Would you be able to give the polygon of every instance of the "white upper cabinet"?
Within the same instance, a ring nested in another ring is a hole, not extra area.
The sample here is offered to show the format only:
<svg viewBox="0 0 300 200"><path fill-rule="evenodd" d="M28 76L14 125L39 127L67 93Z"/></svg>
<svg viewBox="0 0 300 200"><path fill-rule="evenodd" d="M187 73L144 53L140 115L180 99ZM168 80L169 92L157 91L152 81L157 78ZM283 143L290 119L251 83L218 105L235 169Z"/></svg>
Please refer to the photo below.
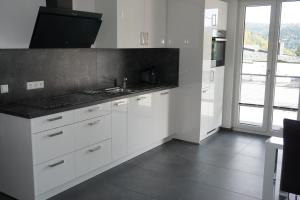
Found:
<svg viewBox="0 0 300 200"><path fill-rule="evenodd" d="M153 48L164 47L166 31L167 5L166 0L99 0L95 0L95 11L103 14L103 21L96 43L96 47L101 48Z"/></svg>
<svg viewBox="0 0 300 200"><path fill-rule="evenodd" d="M158 48L159 47L165 47L166 39L166 26L167 14L166 16L167 10L167 4L166 0L145 0L145 22L146 42L146 47L152 48L154 47Z"/></svg>
<svg viewBox="0 0 300 200"><path fill-rule="evenodd" d="M205 4L206 11L205 12L206 24L210 26L219 30L226 30L227 26L227 3L223 1L219 0L210 0L205 2L206 6Z"/></svg>
<svg viewBox="0 0 300 200"><path fill-rule="evenodd" d="M168 45L169 47L182 48L200 48L201 44L201 40L203 21L195 19L201 19L203 14L199 8L203 7L202 6L202 2L195 0L190 0L186 1L180 0L168 0L168 22L167 20Z"/></svg>

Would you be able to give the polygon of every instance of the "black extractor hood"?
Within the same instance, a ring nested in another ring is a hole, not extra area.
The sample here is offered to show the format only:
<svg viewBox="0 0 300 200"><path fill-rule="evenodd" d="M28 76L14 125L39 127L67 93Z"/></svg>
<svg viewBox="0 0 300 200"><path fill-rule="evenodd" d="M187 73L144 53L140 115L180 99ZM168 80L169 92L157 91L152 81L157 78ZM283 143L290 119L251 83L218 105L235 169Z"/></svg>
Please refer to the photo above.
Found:
<svg viewBox="0 0 300 200"><path fill-rule="evenodd" d="M52 2L57 2L60 0L48 0L51 4L47 3L47 7L40 7L39 10L34 29L29 48L91 48L95 41L97 37L102 21L102 14L98 13L94 13L78 11L74 11L64 4L54 3Z"/></svg>

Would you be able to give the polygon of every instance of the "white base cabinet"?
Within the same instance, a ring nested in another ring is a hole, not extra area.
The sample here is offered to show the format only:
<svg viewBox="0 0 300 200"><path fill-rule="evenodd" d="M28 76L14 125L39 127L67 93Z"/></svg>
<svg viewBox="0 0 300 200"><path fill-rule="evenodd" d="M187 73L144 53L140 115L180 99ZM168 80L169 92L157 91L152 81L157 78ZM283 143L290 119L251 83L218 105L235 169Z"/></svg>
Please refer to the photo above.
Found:
<svg viewBox="0 0 300 200"><path fill-rule="evenodd" d="M128 151L128 140L127 113L128 99L123 99L116 101L112 102L112 153L112 157L113 161L118 160L126 156Z"/></svg>
<svg viewBox="0 0 300 200"><path fill-rule="evenodd" d="M129 99L128 108L128 151L130 154L152 143L153 133L153 107L152 94L147 94L131 98Z"/></svg>
<svg viewBox="0 0 300 200"><path fill-rule="evenodd" d="M160 92L147 94L102 104L32 119L26 119L0 113L0 155L1 159L0 172L0 191L8 195L21 200L42 200L48 198L121 163L155 147L171 137L168 130L169 110L169 90Z"/></svg>

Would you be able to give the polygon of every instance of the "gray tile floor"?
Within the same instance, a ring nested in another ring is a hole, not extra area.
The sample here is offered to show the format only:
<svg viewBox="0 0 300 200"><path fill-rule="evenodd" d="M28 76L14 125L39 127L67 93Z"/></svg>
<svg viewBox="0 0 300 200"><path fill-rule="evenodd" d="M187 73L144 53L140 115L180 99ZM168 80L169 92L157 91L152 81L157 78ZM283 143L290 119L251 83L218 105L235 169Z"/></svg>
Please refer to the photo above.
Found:
<svg viewBox="0 0 300 200"><path fill-rule="evenodd" d="M248 134L233 132L222 131L199 145L184 142L176 140L171 141L144 154L104 173L92 179L66 191L50 199L52 200L170 200L253 200L261 198L264 160L265 143L266 137ZM0 195L0 199L10 200L10 199Z"/></svg>

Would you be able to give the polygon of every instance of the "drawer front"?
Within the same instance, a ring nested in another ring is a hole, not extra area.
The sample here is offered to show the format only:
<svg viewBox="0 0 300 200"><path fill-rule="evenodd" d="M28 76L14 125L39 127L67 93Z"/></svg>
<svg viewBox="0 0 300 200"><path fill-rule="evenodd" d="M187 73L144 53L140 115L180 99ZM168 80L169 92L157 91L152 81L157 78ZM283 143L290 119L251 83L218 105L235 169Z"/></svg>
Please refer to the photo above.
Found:
<svg viewBox="0 0 300 200"><path fill-rule="evenodd" d="M124 99L120 100L114 101L112 103L112 110L114 111L127 112L127 109L128 99Z"/></svg>
<svg viewBox="0 0 300 200"><path fill-rule="evenodd" d="M63 157L49 161L49 162L36 166L34 170L35 176L35 188L37 188L36 193L36 195L39 195L52 189L61 185L62 185L75 178L75 161L74 154L70 154Z"/></svg>
<svg viewBox="0 0 300 200"><path fill-rule="evenodd" d="M108 103L100 104L93 106L83 108L75 110L76 119L77 121L81 121L89 119L94 118L105 115L110 114L111 110L111 104L109 101Z"/></svg>
<svg viewBox="0 0 300 200"><path fill-rule="evenodd" d="M68 112L64 112L46 116L32 119L31 122L31 129L32 133L35 133L52 129L67 125L72 123L76 120L75 119L73 111L66 111Z"/></svg>
<svg viewBox="0 0 300 200"><path fill-rule="evenodd" d="M111 115L106 115L101 117L100 117L89 120L84 121L79 123L75 125L75 144L76 149L84 148L85 147L102 141L111 138Z"/></svg>
<svg viewBox="0 0 300 200"><path fill-rule="evenodd" d="M73 151L74 149L74 126L71 125L60 128L54 129L36 134L33 135L33 154L34 164L37 164L58 157L58 156L66 154Z"/></svg>
<svg viewBox="0 0 300 200"><path fill-rule="evenodd" d="M106 140L106 141L93 145L77 152L76 153L76 163L75 167L76 171L76 176L81 176L87 173L97 169L107 164L111 161L111 140Z"/></svg>

